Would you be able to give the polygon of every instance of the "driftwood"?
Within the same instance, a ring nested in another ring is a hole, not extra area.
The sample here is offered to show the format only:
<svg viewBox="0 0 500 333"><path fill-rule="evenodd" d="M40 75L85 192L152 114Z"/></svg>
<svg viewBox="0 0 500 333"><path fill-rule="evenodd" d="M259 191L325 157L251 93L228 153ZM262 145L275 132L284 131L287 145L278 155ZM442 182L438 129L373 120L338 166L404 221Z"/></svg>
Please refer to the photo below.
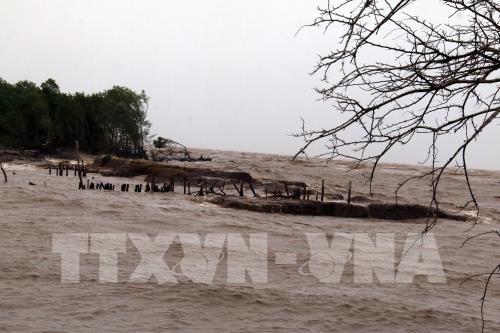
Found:
<svg viewBox="0 0 500 333"><path fill-rule="evenodd" d="M162 148L155 148L150 151L151 155L151 159L156 162L169 161L194 162L205 161L212 161L212 158L201 155L197 158L193 158L185 145L182 144L171 139L166 139L166 146Z"/></svg>
<svg viewBox="0 0 500 333"><path fill-rule="evenodd" d="M0 164L0 168L3 174L5 182L8 182L7 176L2 164L1 162Z"/></svg>

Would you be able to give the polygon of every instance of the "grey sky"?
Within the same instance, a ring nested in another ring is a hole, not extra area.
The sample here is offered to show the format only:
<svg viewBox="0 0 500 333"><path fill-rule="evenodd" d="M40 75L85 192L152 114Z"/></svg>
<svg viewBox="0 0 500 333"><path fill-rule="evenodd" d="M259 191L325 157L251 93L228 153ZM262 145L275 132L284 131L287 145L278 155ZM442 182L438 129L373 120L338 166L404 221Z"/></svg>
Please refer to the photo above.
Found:
<svg viewBox="0 0 500 333"><path fill-rule="evenodd" d="M109 88L114 84L127 86L135 90L144 89L151 98L149 112L153 133L173 138L189 146L210 148L293 154L301 142L286 135L300 129L300 116L304 117L310 127L327 127L335 122L336 116L329 104L316 101L318 97L312 90L318 83L317 78L307 76L316 62L316 55L335 46L336 40L316 30L305 30L294 38L297 28L314 20L317 2L306 0L256 0L252 1L230 0L191 1L65 0L36 1L32 0L0 1L0 77L10 82L27 79L39 83L50 77L54 78L65 92L79 91L92 92ZM496 124L482 136L475 150L469 152L472 167L500 169L498 149L491 150L500 142L500 129ZM413 163L424 159L423 142L418 142L412 146L396 151L387 161ZM317 145L310 153L319 153L323 147Z"/></svg>

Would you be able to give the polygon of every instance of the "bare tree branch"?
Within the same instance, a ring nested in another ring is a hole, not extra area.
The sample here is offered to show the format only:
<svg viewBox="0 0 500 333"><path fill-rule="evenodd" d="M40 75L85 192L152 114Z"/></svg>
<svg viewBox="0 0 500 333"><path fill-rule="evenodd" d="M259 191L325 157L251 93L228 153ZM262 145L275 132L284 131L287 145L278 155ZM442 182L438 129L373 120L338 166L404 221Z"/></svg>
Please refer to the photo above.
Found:
<svg viewBox="0 0 500 333"><path fill-rule="evenodd" d="M422 136L430 136L427 161L431 166L430 171L408 178L399 184L395 192L396 202L401 188L414 179L430 179L431 196L429 206L437 212L439 208L438 188L445 172L456 163L463 172L470 199L464 206L474 205L476 212L475 226L479 217L479 204L472 185L467 162L467 151L485 129L500 119L500 5L499 0L328 0L324 6L318 8L318 17L308 27L320 27L326 34L330 29L340 34L340 42L337 48L321 56L312 74L321 76L322 84L316 90L324 101L332 102L336 111L344 115L343 120L325 129L307 129L303 119L301 131L294 136L303 139L303 144L294 157L302 156L314 143L327 142L326 152L320 155L331 159L340 157L355 160L357 165L364 162L373 162L369 176L370 194L378 165L388 153L409 143ZM418 15L415 4L423 4L432 8L441 7L439 12L446 11L448 15L444 22L435 23ZM456 144L449 155L440 162L439 143L446 138L455 139ZM437 215L428 219L422 237L437 224ZM490 274L485 288L481 310L484 327L483 305L489 283L498 270L498 265ZM354 140L351 133L361 133Z"/></svg>

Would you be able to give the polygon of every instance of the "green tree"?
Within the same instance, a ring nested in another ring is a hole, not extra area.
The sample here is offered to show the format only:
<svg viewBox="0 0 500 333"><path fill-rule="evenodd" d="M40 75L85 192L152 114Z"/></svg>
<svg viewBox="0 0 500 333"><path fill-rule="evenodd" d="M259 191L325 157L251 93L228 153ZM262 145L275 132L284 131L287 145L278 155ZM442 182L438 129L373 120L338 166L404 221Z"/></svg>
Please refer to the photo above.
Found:
<svg viewBox="0 0 500 333"><path fill-rule="evenodd" d="M144 91L137 93L125 87L116 86L106 91L87 95L83 93L68 94L62 93L55 80L49 78L38 87L34 82L22 81L13 85L0 79L0 145L15 147L58 149L74 148L75 139L79 141L81 149L94 153L103 152L131 156L146 156L143 148L144 140L149 133L150 124L147 119L148 98Z"/></svg>

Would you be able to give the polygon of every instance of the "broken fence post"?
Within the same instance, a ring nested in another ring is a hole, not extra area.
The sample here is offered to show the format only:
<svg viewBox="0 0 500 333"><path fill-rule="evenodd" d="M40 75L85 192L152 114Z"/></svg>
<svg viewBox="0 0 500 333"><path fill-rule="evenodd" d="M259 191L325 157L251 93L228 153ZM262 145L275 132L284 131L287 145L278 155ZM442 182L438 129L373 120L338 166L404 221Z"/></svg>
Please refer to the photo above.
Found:
<svg viewBox="0 0 500 333"><path fill-rule="evenodd" d="M248 183L251 190L255 198L257 195L256 193L251 182L249 181Z"/></svg>
<svg viewBox="0 0 500 333"><path fill-rule="evenodd" d="M321 191L321 202L325 201L324 200L324 195L325 185L324 187L325 183L323 178L322 180Z"/></svg>
<svg viewBox="0 0 500 333"><path fill-rule="evenodd" d="M348 196L348 198L347 201L349 205L351 202L351 195L352 181L349 181Z"/></svg>

